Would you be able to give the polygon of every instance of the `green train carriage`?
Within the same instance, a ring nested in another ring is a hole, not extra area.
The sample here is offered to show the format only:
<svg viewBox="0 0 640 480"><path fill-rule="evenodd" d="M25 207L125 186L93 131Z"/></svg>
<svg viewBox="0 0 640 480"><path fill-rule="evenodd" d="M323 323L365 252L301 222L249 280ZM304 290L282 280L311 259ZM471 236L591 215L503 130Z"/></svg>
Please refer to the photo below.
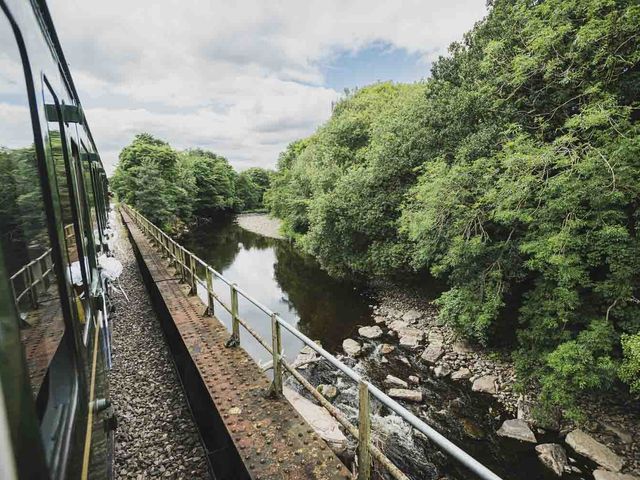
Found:
<svg viewBox="0 0 640 480"><path fill-rule="evenodd" d="M114 419L109 403L107 372L111 362L107 291L109 287L99 266L99 257L109 253L107 243L109 205L107 179L49 14L46 4L41 1L0 0L0 31L2 74L0 81L0 252L0 477L33 479L84 478L111 478Z"/></svg>

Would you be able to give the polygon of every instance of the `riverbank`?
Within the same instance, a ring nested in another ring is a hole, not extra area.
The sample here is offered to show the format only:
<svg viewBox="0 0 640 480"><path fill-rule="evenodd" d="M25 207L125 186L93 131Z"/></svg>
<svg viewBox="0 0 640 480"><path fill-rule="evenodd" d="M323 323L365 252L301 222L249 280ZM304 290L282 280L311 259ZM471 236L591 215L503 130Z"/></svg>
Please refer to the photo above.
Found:
<svg viewBox="0 0 640 480"><path fill-rule="evenodd" d="M236 218L238 225L242 228L257 234L271 238L278 239L284 239L284 236L280 232L281 220L264 213L246 213L244 214L238 214Z"/></svg>
<svg viewBox="0 0 640 480"><path fill-rule="evenodd" d="M533 389L524 396L514 391L516 376L513 365L505 355L477 348L458 338L452 329L438 321L438 313L433 304L422 299L419 294L408 294L389 287L378 288L377 304L374 308L375 323L397 337L399 346L409 353L410 364L418 370L427 368L431 375L465 385L471 390L490 395L500 403L511 418L524 421L518 425L531 430L534 440L550 432L556 433L562 442L556 451L563 451L567 458L567 462L560 461L562 472L577 472L571 462L577 455L576 450L593 462L594 467L606 470L617 470L620 462L625 462L620 471L640 476L640 402L614 395L585 398L581 402L588 421L578 428L611 452L604 451L605 460L590 451L591 447L599 449L595 444L588 449L576 444L573 433L579 426L559 417L555 424L539 425L531 416L532 399L536 397L537 392ZM623 477L609 476L599 472L595 476L596 480L603 478L631 480L634 477ZM539 453L542 462L543 452L543 447Z"/></svg>

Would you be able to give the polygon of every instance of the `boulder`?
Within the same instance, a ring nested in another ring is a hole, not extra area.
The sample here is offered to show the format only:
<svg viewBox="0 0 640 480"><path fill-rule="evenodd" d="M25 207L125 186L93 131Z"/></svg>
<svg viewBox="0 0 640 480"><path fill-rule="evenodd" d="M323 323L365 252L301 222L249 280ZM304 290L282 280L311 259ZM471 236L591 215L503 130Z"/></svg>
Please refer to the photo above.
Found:
<svg viewBox="0 0 640 480"><path fill-rule="evenodd" d="M341 453L345 451L347 446L347 439L340 429L339 424L323 407L316 405L291 389L284 387L284 394L285 397L322 439L324 439L333 451L337 453Z"/></svg>
<svg viewBox="0 0 640 480"><path fill-rule="evenodd" d="M594 480L640 480L640 478L634 475L628 474L624 474L601 469L598 469L593 472Z"/></svg>
<svg viewBox="0 0 640 480"><path fill-rule="evenodd" d="M361 353L362 349L361 345L353 339L345 339L342 345L344 352L349 356L353 357L357 356Z"/></svg>
<svg viewBox="0 0 640 480"><path fill-rule="evenodd" d="M445 377L449 375L451 373L451 369L448 366L444 365L440 365L435 367L434 371L434 375L439 378Z"/></svg>
<svg viewBox="0 0 640 480"><path fill-rule="evenodd" d="M392 307L387 309L387 316L393 318L400 318L402 313L398 310Z"/></svg>
<svg viewBox="0 0 640 480"><path fill-rule="evenodd" d="M562 476L568 464L568 459L564 449L561 445L550 443L545 444L536 445L535 449L541 462L557 476Z"/></svg>
<svg viewBox="0 0 640 480"><path fill-rule="evenodd" d="M293 363L293 368L303 369L307 369L308 365L317 361L321 358L312 348L307 345L305 345L300 351Z"/></svg>
<svg viewBox="0 0 640 480"><path fill-rule="evenodd" d="M452 345L453 352L460 354L473 353L473 349L466 340L456 340Z"/></svg>
<svg viewBox="0 0 640 480"><path fill-rule="evenodd" d="M409 323L412 323L420 319L422 315L421 313L414 309L412 309L408 311L402 316L402 320Z"/></svg>
<svg viewBox="0 0 640 480"><path fill-rule="evenodd" d="M620 471L624 464L624 460L607 447L580 429L577 429L570 432L567 436L565 440L568 445L579 454L590 459L606 469L616 472Z"/></svg>
<svg viewBox="0 0 640 480"><path fill-rule="evenodd" d="M509 419L504 421L502 425L497 431L497 435L504 437L515 439L521 441L535 443L537 442L535 435L531 430L525 421L517 419Z"/></svg>
<svg viewBox="0 0 640 480"><path fill-rule="evenodd" d="M329 400L332 400L337 396L338 392L336 387L332 385L322 384L317 387L318 392L322 394L323 396Z"/></svg>
<svg viewBox="0 0 640 480"><path fill-rule="evenodd" d="M401 320L393 320L389 325L390 330L394 331L398 333L403 329L408 328L410 328L408 324L405 322Z"/></svg>
<svg viewBox="0 0 640 480"><path fill-rule="evenodd" d="M423 338L423 332L414 328L408 327L399 332L400 337L399 341L400 345L409 347L414 348L420 345Z"/></svg>
<svg viewBox="0 0 640 480"><path fill-rule="evenodd" d="M384 355L384 354L388 354L394 351L395 349L395 347L391 345L385 343L380 346L380 353Z"/></svg>
<svg viewBox="0 0 640 480"><path fill-rule="evenodd" d="M421 356L421 359L426 362L432 364L436 362L443 354L443 347L441 343L430 343L428 347L424 351Z"/></svg>
<svg viewBox="0 0 640 480"><path fill-rule="evenodd" d="M418 376L410 375L408 378L409 382L410 382L417 385L418 384L420 383L420 379Z"/></svg>
<svg viewBox="0 0 640 480"><path fill-rule="evenodd" d="M612 433L618 437L624 444L629 444L633 443L633 437L631 433L623 428L621 426L606 422L600 422L604 429Z"/></svg>
<svg viewBox="0 0 640 480"><path fill-rule="evenodd" d="M437 343L441 344L444 343L444 336L442 332L438 329L434 329L428 332L428 339L429 343Z"/></svg>
<svg viewBox="0 0 640 480"><path fill-rule="evenodd" d="M367 326L359 328L358 333L362 336L371 339L375 339L380 337L383 333L382 329L378 325L374 326Z"/></svg>
<svg viewBox="0 0 640 480"><path fill-rule="evenodd" d="M493 394L497 393L496 383L497 377L494 375L486 375L478 378L474 380L472 387L472 391Z"/></svg>
<svg viewBox="0 0 640 480"><path fill-rule="evenodd" d="M470 378L471 376L471 372L468 368L464 367L458 370L451 375L452 380L466 380Z"/></svg>
<svg viewBox="0 0 640 480"><path fill-rule="evenodd" d="M385 323L386 319L385 317L376 315L375 317L374 315L374 322L377 324Z"/></svg>
<svg viewBox="0 0 640 480"><path fill-rule="evenodd" d="M387 392L390 397L402 400L410 401L415 402L421 402L423 397L421 391L417 391L408 389L400 388L392 388Z"/></svg>
<svg viewBox="0 0 640 480"><path fill-rule="evenodd" d="M385 383L392 385L399 386L404 388L408 388L408 383L405 381L399 378L392 375L388 375L385 379Z"/></svg>

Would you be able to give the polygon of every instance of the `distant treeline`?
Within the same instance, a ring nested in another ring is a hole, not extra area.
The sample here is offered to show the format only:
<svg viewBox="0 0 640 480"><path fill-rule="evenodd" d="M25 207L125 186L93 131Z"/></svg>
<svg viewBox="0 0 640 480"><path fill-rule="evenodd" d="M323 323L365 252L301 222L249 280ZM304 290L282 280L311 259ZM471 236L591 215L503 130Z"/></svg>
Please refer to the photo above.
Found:
<svg viewBox="0 0 640 480"><path fill-rule="evenodd" d="M465 336L485 345L496 344L497 336L509 338L522 386L539 385L545 407L561 406L576 415L575 400L581 393L605 390L617 384L640 394L640 242L638 238L640 187L640 4L635 0L493 0L487 17L450 48L450 54L434 63L429 80L411 85L382 83L350 92L336 106L330 120L309 137L293 143L282 153L266 201L272 212L284 220L284 231L332 273L339 275L432 275L447 281L448 287L438 300L441 317Z"/></svg>
<svg viewBox="0 0 640 480"><path fill-rule="evenodd" d="M269 186L271 172L261 168L250 168L239 173L235 171L226 158L202 149L190 149L180 152L173 149L169 144L146 133L137 135L130 145L126 146L119 155L120 161L111 180L111 187L116 193L119 199L133 206L153 222L169 232L181 230L198 219L207 219L224 213L263 209L263 194Z"/></svg>

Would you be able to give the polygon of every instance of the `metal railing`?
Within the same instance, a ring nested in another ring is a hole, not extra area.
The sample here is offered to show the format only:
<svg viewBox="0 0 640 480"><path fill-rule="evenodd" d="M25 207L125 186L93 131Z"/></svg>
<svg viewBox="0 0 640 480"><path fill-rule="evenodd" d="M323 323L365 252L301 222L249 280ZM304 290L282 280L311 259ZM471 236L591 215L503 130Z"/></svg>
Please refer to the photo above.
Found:
<svg viewBox="0 0 640 480"><path fill-rule="evenodd" d="M180 280L189 284L191 294L197 294L198 284L206 289L206 314L213 317L216 300L232 317L232 330L227 347L240 346L240 326L244 327L272 356L273 376L270 390L273 395L282 395L282 368L288 371L358 442L358 480L369 480L371 473L371 458L375 459L396 480L408 480L407 476L371 441L370 398L374 398L395 413L479 478L486 480L502 480L498 476L372 384L272 311L174 240L129 205L120 204L148 238L159 248L161 253L176 270ZM305 344L345 375L358 384L359 406L357 427L288 362L282 357L282 328ZM238 313L238 295L243 297L271 319L271 344L264 340L257 333ZM230 305L225 304L213 288L213 278L220 280L230 288ZM203 280L197 274L198 267L204 268L205 275Z"/></svg>
<svg viewBox="0 0 640 480"><path fill-rule="evenodd" d="M28 294L31 308L36 309L39 307L39 298L38 287L41 286L44 292L49 288L51 281L49 277L54 275L52 253L51 247L39 256L20 268L10 277L10 281L14 302L16 309L21 313L20 302ZM64 236L68 246L75 243L74 229L73 224L69 224L64 227ZM16 288L21 289L18 293Z"/></svg>

